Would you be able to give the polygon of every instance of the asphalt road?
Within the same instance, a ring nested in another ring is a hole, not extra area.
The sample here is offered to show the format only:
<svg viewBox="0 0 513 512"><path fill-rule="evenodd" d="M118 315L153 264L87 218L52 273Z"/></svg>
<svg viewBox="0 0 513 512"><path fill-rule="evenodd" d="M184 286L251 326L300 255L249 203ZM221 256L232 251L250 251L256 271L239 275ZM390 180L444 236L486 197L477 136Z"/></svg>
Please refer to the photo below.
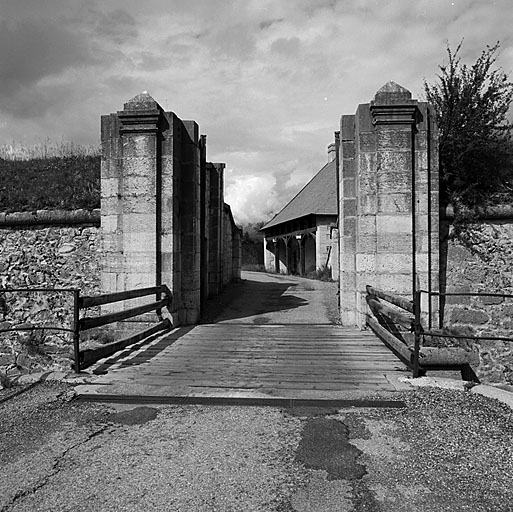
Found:
<svg viewBox="0 0 513 512"><path fill-rule="evenodd" d="M505 405L483 397L459 391L426 388L397 394L408 406L402 409L282 410L276 408L200 406L110 406L70 401L74 389L64 384L41 384L0 405L0 511L11 511L307 511L443 511L504 512L513 510L513 412Z"/></svg>

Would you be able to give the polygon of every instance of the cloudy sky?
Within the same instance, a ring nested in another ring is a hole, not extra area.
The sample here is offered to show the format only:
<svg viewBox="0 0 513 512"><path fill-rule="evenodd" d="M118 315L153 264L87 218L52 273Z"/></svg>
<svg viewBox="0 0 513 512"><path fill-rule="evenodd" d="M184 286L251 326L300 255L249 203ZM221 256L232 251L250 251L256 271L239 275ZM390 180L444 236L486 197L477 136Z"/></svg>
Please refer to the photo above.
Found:
<svg viewBox="0 0 513 512"><path fill-rule="evenodd" d="M332 140L341 114L353 114L358 104L368 102L382 85L391 79L411 90L415 97L422 96L423 80L433 81L439 64L444 61L447 42L454 48L464 38L462 60L472 64L485 46L501 42L500 64L507 73L513 70L513 6L510 0L72 0L0 0L0 144L36 144L47 139L85 144L99 144L99 116L122 109L123 103L145 89L166 109L185 119L194 119L207 136L208 160L226 163L226 198L238 223L266 220L280 209L327 161L326 147Z"/></svg>

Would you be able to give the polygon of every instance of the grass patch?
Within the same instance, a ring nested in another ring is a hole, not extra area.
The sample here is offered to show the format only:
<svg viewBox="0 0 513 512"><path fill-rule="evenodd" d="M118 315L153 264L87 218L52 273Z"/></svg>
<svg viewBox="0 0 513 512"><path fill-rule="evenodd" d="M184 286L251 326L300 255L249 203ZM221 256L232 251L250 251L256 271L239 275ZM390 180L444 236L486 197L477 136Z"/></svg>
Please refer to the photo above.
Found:
<svg viewBox="0 0 513 512"><path fill-rule="evenodd" d="M241 270L246 271L262 272L266 272L265 266L260 264L244 264L241 266Z"/></svg>
<svg viewBox="0 0 513 512"><path fill-rule="evenodd" d="M30 211L41 209L56 209L71 210L81 208L89 210L100 207L100 155L74 155L70 156L55 156L48 158L34 158L26 160L0 159L0 209L5 212Z"/></svg>
<svg viewBox="0 0 513 512"><path fill-rule="evenodd" d="M332 275L332 271L331 267L324 266L321 268L319 268L314 271L307 273L306 277L310 279L313 279L326 282L333 282Z"/></svg>

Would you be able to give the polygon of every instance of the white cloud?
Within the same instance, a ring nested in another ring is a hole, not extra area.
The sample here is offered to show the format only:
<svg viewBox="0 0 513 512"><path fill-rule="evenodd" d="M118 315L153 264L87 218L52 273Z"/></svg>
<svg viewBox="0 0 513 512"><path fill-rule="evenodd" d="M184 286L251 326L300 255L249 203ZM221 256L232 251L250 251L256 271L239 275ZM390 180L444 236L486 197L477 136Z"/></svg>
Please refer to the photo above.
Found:
<svg viewBox="0 0 513 512"><path fill-rule="evenodd" d="M99 116L121 109L124 102L143 90L148 90L161 105L185 119L195 119L208 137L208 159L227 163L227 196L237 222L265 220L262 216L279 210L326 162L326 148L338 126L340 115L354 112L358 104L368 102L383 84L392 79L411 90L417 98L422 92L423 79L433 80L444 57L446 41L455 46L465 37L463 58L472 63L486 44L503 43L500 63L507 72L513 71L513 15L509 0L482 1L456 0L295 0L292 5L289 0L147 0L112 0L108 2L71 0L4 0L0 16L4 34L16 34L16 27L29 26L34 29L15 45L0 45L0 60L11 59L11 72L2 74L3 91L0 100L0 144L67 138L82 144L96 143L99 138Z"/></svg>

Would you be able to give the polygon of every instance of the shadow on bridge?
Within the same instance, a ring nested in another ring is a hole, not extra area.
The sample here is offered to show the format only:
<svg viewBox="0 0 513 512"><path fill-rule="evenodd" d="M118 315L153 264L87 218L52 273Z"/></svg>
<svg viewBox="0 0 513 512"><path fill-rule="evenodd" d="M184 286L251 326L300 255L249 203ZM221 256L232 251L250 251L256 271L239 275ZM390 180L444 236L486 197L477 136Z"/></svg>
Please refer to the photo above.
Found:
<svg viewBox="0 0 513 512"><path fill-rule="evenodd" d="M199 403L206 400L255 400L261 404L278 404L279 400L302 399L314 400L341 399L377 391L384 392L397 390L397 377L403 375L403 365L372 333L334 325L332 303L336 301L336 283L317 282L298 277L250 272L244 272L244 281L228 286L220 297L208 303L202 325L180 327L145 344L133 347L130 353L121 354L104 362L94 372L108 374L101 377L91 386L82 388L79 394L86 399L161 401L168 403Z"/></svg>
<svg viewBox="0 0 513 512"><path fill-rule="evenodd" d="M248 322L259 324L271 322L273 314L308 306L308 299L290 293L297 287L297 283L272 281L258 281L251 279L246 279L236 283L230 283L221 295L208 300L200 322L204 324L239 320L244 323Z"/></svg>

